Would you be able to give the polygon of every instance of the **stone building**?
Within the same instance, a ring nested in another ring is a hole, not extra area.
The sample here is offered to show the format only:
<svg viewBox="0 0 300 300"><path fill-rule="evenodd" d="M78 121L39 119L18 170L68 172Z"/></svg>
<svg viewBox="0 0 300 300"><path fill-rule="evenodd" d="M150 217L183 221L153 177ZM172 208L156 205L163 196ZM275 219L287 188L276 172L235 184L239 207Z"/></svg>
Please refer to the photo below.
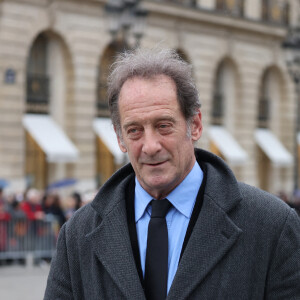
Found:
<svg viewBox="0 0 300 300"><path fill-rule="evenodd" d="M123 46L113 41L108 30L108 21L103 0L1 0L0 5L0 128L0 178L9 181L11 189L21 190L30 185L43 188L56 181L67 178L76 178L76 188L82 191L94 190L128 159L118 150L110 123L105 96L105 83L108 69L116 52ZM142 4L149 12L141 47L167 46L176 49L181 56L193 65L193 74L200 91L204 130L198 146L213 151L225 159L234 171L238 179L274 193L281 191L291 192L293 187L296 99L293 82L290 78L286 68L282 45L288 26L298 23L299 1L260 0L146 0Z"/></svg>

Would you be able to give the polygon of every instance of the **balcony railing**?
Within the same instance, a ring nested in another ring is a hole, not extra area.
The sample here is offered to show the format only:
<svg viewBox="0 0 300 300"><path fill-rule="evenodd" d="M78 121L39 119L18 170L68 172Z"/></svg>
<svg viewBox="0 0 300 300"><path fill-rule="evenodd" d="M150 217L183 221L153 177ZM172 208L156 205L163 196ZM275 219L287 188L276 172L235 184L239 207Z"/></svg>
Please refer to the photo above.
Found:
<svg viewBox="0 0 300 300"><path fill-rule="evenodd" d="M174 4L182 6L191 7L196 7L197 5L197 0L152 0L150 1L156 2L160 2Z"/></svg>
<svg viewBox="0 0 300 300"><path fill-rule="evenodd" d="M29 112L42 112L47 113L49 104L50 97L49 96L49 86L50 80L47 75L33 74L29 74L31 73L27 74L27 88L26 107L26 111Z"/></svg>
<svg viewBox="0 0 300 300"><path fill-rule="evenodd" d="M280 1L276 1L264 0L262 6L262 20L266 22L269 22L277 24L288 25L289 23L289 13L290 7L288 3L281 3Z"/></svg>
<svg viewBox="0 0 300 300"><path fill-rule="evenodd" d="M290 22L289 18L290 12L290 7L289 3L278 0L260 0L261 10L261 19L263 22L276 24L281 25L288 25ZM214 11L221 15L225 15L233 17L245 17L245 0L216 0L215 4ZM199 8L201 11L202 5L197 3L197 0L151 0L157 2L170 3L188 7Z"/></svg>
<svg viewBox="0 0 300 300"><path fill-rule="evenodd" d="M243 16L244 11L244 1L242 0L217 0L216 3L216 9L218 12L230 15L237 16Z"/></svg>

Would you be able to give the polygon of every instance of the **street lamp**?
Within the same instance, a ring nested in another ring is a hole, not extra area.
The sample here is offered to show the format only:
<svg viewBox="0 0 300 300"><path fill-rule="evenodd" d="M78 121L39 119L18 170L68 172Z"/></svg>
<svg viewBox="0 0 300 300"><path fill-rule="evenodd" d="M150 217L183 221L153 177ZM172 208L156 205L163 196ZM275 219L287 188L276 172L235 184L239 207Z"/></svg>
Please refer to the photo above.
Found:
<svg viewBox="0 0 300 300"><path fill-rule="evenodd" d="M109 19L109 31L111 35L114 42L121 42L126 48L130 48L129 38L131 32L135 39L135 43L134 47L140 47L140 41L143 35L145 26L146 17L148 13L145 9L141 7L140 0L108 0L105 9Z"/></svg>
<svg viewBox="0 0 300 300"><path fill-rule="evenodd" d="M300 98L300 27L298 26L289 29L288 34L283 44L283 48L285 49L286 59L287 68L290 75L294 82L296 91L296 110L295 119L294 156L294 190L295 194L298 190L299 170L298 144L298 134L300 134L300 102L299 104Z"/></svg>

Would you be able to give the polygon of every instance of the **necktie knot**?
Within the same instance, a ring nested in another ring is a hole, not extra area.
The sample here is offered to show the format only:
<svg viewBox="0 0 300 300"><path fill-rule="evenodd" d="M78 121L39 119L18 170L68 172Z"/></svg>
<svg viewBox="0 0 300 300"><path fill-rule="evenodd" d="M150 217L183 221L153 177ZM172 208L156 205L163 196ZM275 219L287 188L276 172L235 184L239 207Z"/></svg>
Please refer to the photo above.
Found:
<svg viewBox="0 0 300 300"><path fill-rule="evenodd" d="M151 205L152 205L152 209L151 218L165 218L166 215L171 206L171 204L167 199L163 199L161 200L152 200Z"/></svg>

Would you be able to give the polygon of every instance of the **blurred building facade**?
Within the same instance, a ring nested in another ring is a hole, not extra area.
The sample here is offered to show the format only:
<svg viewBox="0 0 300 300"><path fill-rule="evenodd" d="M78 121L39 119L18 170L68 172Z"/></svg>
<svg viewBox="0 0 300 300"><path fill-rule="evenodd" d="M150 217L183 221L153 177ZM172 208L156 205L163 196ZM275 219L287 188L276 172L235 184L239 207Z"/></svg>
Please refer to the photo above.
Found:
<svg viewBox="0 0 300 300"><path fill-rule="evenodd" d="M104 7L105 0L1 0L0 5L0 71L2 78L0 82L0 178L7 180L11 189L24 189L28 184L42 189L57 180L65 178L76 178L78 190L91 190L102 184L116 169L126 162L127 158L118 149L110 122L105 98L107 73L114 56L123 46L117 42L112 42L108 29L108 22ZM147 25L140 47L166 46L177 50L181 57L193 65L193 74L200 92L204 130L198 146L214 152L224 158L234 171L238 179L274 193L281 191L291 192L293 187L293 158L296 105L295 89L286 69L282 42L287 33L287 27L297 23L300 8L297 0L286 1L274 0L145 0L142 5L148 10Z"/></svg>

